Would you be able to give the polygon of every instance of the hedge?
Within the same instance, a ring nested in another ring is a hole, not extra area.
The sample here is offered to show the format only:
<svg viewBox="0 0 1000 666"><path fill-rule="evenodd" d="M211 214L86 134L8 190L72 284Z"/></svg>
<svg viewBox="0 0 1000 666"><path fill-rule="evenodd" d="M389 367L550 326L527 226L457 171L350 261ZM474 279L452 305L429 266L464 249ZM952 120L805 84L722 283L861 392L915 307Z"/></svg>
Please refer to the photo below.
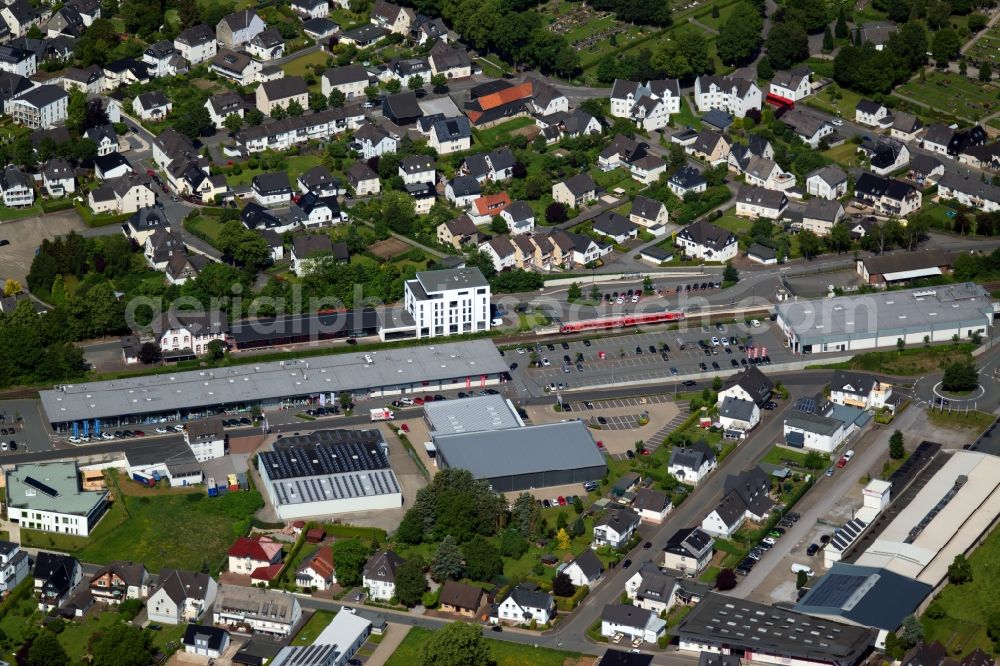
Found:
<svg viewBox="0 0 1000 666"><path fill-rule="evenodd" d="M589 593L590 589L588 585L583 585L577 587L574 593L571 597L555 597L556 599L557 606L560 610L569 612L575 609Z"/></svg>

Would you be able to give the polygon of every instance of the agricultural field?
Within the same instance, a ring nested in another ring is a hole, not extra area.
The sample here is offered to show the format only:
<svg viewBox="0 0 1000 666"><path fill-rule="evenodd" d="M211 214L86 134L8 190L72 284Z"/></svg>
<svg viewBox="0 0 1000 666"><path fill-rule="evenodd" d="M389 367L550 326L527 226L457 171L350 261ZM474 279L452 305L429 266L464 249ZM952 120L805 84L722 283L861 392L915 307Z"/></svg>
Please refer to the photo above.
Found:
<svg viewBox="0 0 1000 666"><path fill-rule="evenodd" d="M901 95L933 109L956 116L969 122L976 122L1000 110L999 90L995 85L981 83L954 73L931 71L926 74L925 80L914 79L898 88L897 92Z"/></svg>

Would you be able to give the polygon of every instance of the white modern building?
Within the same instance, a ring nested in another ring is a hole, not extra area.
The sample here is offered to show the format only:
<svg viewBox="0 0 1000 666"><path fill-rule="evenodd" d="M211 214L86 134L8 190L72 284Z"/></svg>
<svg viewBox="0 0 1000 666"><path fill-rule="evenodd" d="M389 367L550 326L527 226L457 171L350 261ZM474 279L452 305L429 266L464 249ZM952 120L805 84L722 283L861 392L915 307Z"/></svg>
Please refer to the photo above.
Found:
<svg viewBox="0 0 1000 666"><path fill-rule="evenodd" d="M6 499L8 519L24 528L86 537L101 518L108 503L108 491L85 491L81 489L78 469L75 462L54 462L13 466L6 474Z"/></svg>
<svg viewBox="0 0 1000 666"><path fill-rule="evenodd" d="M14 122L35 129L48 129L64 123L68 116L68 108L69 94L62 88L55 85L41 85L26 91L10 103L10 113Z"/></svg>
<svg viewBox="0 0 1000 666"><path fill-rule="evenodd" d="M404 282L404 308L414 319L417 338L437 337L458 334L484 332L490 330L490 285L478 268L460 268L443 270L418 272L415 279Z"/></svg>
<svg viewBox="0 0 1000 666"><path fill-rule="evenodd" d="M851 406L863 409L880 409L886 406L892 395L892 384L886 382L874 375L840 370L836 370L830 384L830 401L838 405Z"/></svg>

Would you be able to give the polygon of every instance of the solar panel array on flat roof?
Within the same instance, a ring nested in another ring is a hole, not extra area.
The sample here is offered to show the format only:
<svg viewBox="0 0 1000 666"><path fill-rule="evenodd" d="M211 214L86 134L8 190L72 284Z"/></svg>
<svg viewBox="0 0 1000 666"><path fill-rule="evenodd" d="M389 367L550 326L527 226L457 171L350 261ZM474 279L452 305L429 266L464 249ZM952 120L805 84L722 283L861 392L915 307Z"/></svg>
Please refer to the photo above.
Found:
<svg viewBox="0 0 1000 666"><path fill-rule="evenodd" d="M913 527L904 541L904 543L911 544L916 540L925 528L951 501L969 479L964 475L959 475L950 489L921 520L917 525Z"/></svg>
<svg viewBox="0 0 1000 666"><path fill-rule="evenodd" d="M381 434L376 430L326 430L301 436L285 438L276 442L272 452L265 452L260 455L260 463L272 480L278 480L385 469L390 467Z"/></svg>
<svg viewBox="0 0 1000 666"><path fill-rule="evenodd" d="M842 552L846 550L858 537L863 532L867 525L864 521L854 518L836 531L831 539L831 544L838 550Z"/></svg>
<svg viewBox="0 0 1000 666"><path fill-rule="evenodd" d="M811 605L839 608L850 611L879 580L878 574L866 575L853 575L828 573L821 588L814 593L810 600Z"/></svg>
<svg viewBox="0 0 1000 666"><path fill-rule="evenodd" d="M50 497L57 497L59 494L57 490L46 484L30 476L25 476L23 480L25 484Z"/></svg>
<svg viewBox="0 0 1000 666"><path fill-rule="evenodd" d="M812 413L815 409L815 400L812 398L799 398L796 402L794 408L795 410L807 413Z"/></svg>

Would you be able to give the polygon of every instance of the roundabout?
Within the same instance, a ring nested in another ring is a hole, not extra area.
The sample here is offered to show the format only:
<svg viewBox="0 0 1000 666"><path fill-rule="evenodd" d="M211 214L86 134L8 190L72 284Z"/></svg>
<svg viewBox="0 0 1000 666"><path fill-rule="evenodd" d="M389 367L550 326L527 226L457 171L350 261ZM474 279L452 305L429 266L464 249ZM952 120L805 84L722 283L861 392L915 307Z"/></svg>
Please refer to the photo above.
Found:
<svg viewBox="0 0 1000 666"><path fill-rule="evenodd" d="M943 381L938 381L932 388L932 392L937 399L935 402L942 400L955 401L959 402L966 401L975 401L983 397L987 391L981 384L977 384L976 388L963 395L956 395L945 392L942 388Z"/></svg>

